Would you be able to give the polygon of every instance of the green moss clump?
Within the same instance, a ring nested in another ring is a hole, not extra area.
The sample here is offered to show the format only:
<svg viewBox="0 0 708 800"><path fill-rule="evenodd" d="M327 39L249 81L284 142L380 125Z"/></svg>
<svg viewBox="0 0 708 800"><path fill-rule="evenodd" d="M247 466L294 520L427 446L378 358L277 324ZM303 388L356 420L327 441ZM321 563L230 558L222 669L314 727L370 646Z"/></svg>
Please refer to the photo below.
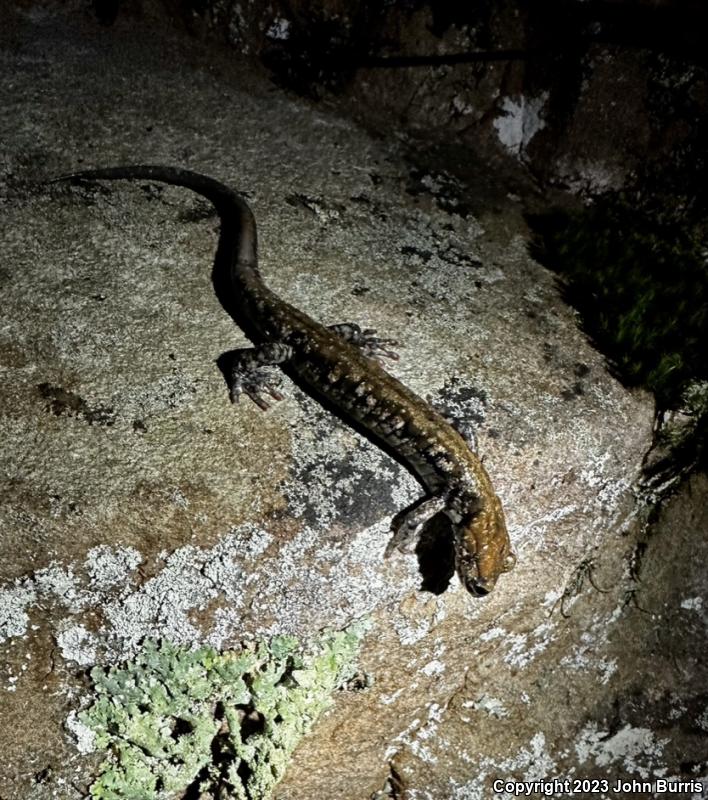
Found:
<svg viewBox="0 0 708 800"><path fill-rule="evenodd" d="M324 634L309 650L303 650L295 638L283 636L236 651L220 653L207 646L192 650L149 640L133 661L108 669L96 667L91 673L97 695L92 705L78 715L80 722L94 733L96 749L108 750L108 756L90 790L91 797L103 800L143 800L181 796L206 796L237 800L266 800L282 777L295 746L331 702L331 692L355 673L353 663L366 627L358 624L344 631Z"/></svg>
<svg viewBox="0 0 708 800"><path fill-rule="evenodd" d="M609 360L617 376L627 385L644 387L654 393L660 409L676 408L691 382L708 379L708 361L705 344L708 339L708 264L700 233L655 215L643 214L623 195L607 195L596 200L594 205L576 213L557 213L533 217L528 220L539 235L533 255L562 276L567 300L579 310L586 331Z"/></svg>

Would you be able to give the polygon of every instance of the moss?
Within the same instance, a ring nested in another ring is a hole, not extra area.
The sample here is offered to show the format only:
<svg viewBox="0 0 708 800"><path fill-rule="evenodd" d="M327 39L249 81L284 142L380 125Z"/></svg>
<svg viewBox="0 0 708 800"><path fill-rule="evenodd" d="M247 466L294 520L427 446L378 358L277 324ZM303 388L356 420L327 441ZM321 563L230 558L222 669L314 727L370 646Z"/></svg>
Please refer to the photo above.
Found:
<svg viewBox="0 0 708 800"><path fill-rule="evenodd" d="M658 414L657 436L644 464L647 486L674 487L676 478L706 466L708 421L706 394L708 371L705 343L708 339L708 263L704 222L689 219L677 204L658 196L644 197L637 193L632 197L620 194L609 194L597 199L591 207L571 213L561 212L529 217L529 222L538 235L532 249L534 255L561 276L566 298L580 313L584 328L607 358L614 374L628 386L640 386L655 394Z"/></svg>
<svg viewBox="0 0 708 800"><path fill-rule="evenodd" d="M282 636L238 650L220 653L209 647L190 650L164 642L147 641L134 660L113 668L94 668L91 673L97 695L92 705L78 715L81 723L94 733L96 747L109 753L90 789L91 797L109 800L142 800L183 796L205 796L243 800L266 800L282 777L297 743L331 702L331 693L355 672L353 664L366 626L358 624L344 631L326 633L308 649L303 649L295 638Z"/></svg>
<svg viewBox="0 0 708 800"><path fill-rule="evenodd" d="M654 393L660 409L677 408L692 382L708 379L708 360L705 355L705 343L708 339L708 266L700 232L673 223L668 215L648 214L638 209L633 201L622 195L605 195L590 207L575 213L555 213L530 218L531 225L540 235L533 250L538 259L561 275L568 301L579 310L585 329L608 359L615 373L626 385L643 387Z"/></svg>

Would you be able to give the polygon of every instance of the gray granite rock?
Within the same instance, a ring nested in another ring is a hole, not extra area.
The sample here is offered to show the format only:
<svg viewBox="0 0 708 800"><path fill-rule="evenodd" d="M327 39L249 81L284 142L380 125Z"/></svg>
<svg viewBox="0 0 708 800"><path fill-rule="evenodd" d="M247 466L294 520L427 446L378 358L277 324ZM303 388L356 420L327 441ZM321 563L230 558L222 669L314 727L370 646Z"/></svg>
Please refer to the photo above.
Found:
<svg viewBox="0 0 708 800"><path fill-rule="evenodd" d="M651 438L653 404L647 395L624 391L580 332L549 274L529 258L519 202L512 196L473 217L436 202L436 175L424 176L422 193L405 192L411 173L396 143L372 139L352 122L287 96L235 56L171 35L146 32L125 21L106 31L51 7L12 11L0 47L10 78L0 85L3 325L0 330L1 550L0 635L3 641L0 795L4 798L80 797L93 777L96 760L81 754L65 723L91 692L85 669L131 658L145 637L225 648L256 637L291 634L307 640L367 616L373 622L361 654L363 691L344 693L298 751L277 796L291 800L318 795L361 800L378 792L408 798L486 797L491 778L580 774L589 762L630 773L620 754L651 771L661 765L661 735L637 722L611 753L595 698L614 687L623 653L608 644L627 614L623 596L635 585L627 564L642 518L631 487ZM247 341L220 306L210 280L218 220L205 202L184 191L141 182L74 186L37 183L75 168L133 162L178 164L212 174L246 193L258 219L263 273L271 288L324 323L356 321L401 341L401 359L391 371L471 429L503 502L519 563L487 599L473 599L445 572L442 547L421 566L413 555L383 559L391 517L421 494L416 481L395 462L283 378L285 400L266 413L245 401L232 408L216 358ZM438 594L419 589L433 571ZM585 693L572 698L580 675Z"/></svg>

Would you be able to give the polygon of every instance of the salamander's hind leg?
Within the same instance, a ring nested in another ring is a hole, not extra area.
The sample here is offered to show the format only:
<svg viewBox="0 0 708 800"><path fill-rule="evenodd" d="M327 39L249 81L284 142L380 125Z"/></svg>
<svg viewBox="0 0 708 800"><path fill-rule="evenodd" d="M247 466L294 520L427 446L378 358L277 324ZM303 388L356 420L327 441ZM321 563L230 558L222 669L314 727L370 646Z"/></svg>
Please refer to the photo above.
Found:
<svg viewBox="0 0 708 800"><path fill-rule="evenodd" d="M273 379L264 368L286 362L292 356L292 349L289 345L278 342L264 344L256 348L247 348L230 351L223 356L230 361L230 393L231 401L237 403L242 392L246 394L263 410L267 410L269 405L262 395L267 394L275 400L282 400L283 396L278 389L280 377Z"/></svg>
<svg viewBox="0 0 708 800"><path fill-rule="evenodd" d="M361 349L364 355L375 360L383 366L385 357L395 361L400 358L397 353L389 348L398 345L397 340L375 337L376 330L368 328L363 330L357 323L342 323L328 326L330 330Z"/></svg>

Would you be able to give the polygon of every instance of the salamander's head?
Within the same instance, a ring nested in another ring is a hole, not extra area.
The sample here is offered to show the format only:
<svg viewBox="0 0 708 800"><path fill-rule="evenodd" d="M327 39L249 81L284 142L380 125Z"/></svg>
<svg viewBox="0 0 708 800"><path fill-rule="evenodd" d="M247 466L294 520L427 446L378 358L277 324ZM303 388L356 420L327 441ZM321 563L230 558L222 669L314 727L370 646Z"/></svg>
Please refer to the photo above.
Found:
<svg viewBox="0 0 708 800"><path fill-rule="evenodd" d="M499 498L495 496L493 501L455 527L455 559L458 576L469 592L476 595L485 595L493 589L500 574L511 570L516 562L516 558L511 548L503 511Z"/></svg>

